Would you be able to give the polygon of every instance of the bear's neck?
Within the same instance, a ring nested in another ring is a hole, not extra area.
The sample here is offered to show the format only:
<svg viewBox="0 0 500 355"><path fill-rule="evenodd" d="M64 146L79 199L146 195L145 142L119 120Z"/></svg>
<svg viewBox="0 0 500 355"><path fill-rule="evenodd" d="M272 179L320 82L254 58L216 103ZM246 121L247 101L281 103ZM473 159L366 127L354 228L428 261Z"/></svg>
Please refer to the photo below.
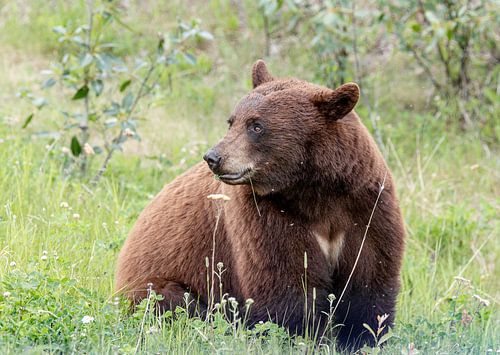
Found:
<svg viewBox="0 0 500 355"><path fill-rule="evenodd" d="M358 200L361 205L367 197L377 193L385 177L387 183L392 181L389 171L379 150L371 136L354 112L353 112L340 121L323 131L324 136L317 140L324 143L313 148L310 161L304 174L304 178L297 184L267 197L283 209L314 222L324 219L325 214L336 215L345 209L345 204Z"/></svg>

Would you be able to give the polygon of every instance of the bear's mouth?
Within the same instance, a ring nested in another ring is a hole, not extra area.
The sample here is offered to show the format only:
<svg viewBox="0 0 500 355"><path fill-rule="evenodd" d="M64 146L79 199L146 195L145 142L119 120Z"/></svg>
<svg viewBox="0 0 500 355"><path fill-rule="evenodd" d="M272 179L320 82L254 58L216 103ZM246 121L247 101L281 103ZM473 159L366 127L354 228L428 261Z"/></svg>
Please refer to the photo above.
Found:
<svg viewBox="0 0 500 355"><path fill-rule="evenodd" d="M251 173L251 170L252 169L248 168L240 172L235 173L231 173L221 174L217 175L218 178L225 183L233 185L240 184L247 182L250 177Z"/></svg>

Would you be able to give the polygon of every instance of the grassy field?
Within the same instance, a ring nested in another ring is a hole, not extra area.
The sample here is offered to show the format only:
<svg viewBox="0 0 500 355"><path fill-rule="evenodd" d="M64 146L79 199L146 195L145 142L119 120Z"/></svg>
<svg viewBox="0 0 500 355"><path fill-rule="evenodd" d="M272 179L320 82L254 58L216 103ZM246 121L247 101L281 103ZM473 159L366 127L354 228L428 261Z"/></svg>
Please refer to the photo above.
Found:
<svg viewBox="0 0 500 355"><path fill-rule="evenodd" d="M145 0L144 7L132 4L125 17L142 35L125 31L120 37L121 50L126 54L150 43L156 32L169 30L179 18L199 17L202 25L214 34L215 40L200 56L200 64L188 74L180 73L174 76L172 88L157 97L141 127L142 142L127 144L124 152L116 155L99 185L94 187L77 179L65 179L61 171L62 152L49 146L50 141L34 134L42 129L58 126L56 109L47 109L26 129L20 128L30 108L14 95L21 87L37 85L40 71L49 65L54 56L56 40L50 28L64 22L81 20L84 6L55 1L51 8L41 1L0 1L0 353L78 352L101 353L278 353L335 352L333 339L319 346L309 339L289 337L284 330L274 324L263 324L252 330L238 328L218 317L213 323L188 318L180 311L174 322L170 313L159 319L145 312L145 303L132 316L126 312L126 304L113 293L114 266L118 252L140 211L163 186L200 159L203 151L226 131L225 121L239 97L250 89L250 68L254 60L262 56L264 44L258 10L248 1L248 27L240 32L236 11L225 1L191 2L172 1L167 5ZM449 112L438 115L425 108L425 92L429 85L407 68L407 58L397 54L372 77L370 98L376 90L378 123L385 147L385 154L396 180L408 235L396 325L383 353L425 354L500 353L500 228L499 224L500 168L497 141L484 138L479 130L462 131L447 123ZM297 42L266 59L271 70L276 76L294 76L313 81L313 63ZM370 129L369 108L361 101L356 110ZM51 101L57 102L59 94L53 94Z"/></svg>

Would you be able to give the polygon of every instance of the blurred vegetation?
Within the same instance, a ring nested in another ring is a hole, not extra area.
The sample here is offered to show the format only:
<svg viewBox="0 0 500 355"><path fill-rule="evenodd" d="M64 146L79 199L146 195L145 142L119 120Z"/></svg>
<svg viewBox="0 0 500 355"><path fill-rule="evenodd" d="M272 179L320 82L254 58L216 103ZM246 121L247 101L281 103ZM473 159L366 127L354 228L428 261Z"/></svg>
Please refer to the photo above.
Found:
<svg viewBox="0 0 500 355"><path fill-rule="evenodd" d="M358 1L259 0L163 1L158 0L84 1L0 0L0 171L0 351L9 353L28 352L85 352L134 353L137 348L145 352L257 352L335 352L333 341L317 346L310 339L290 338L282 328L267 323L255 330L243 330L218 318L214 323L168 314L160 319L151 314L143 318L144 308L129 316L112 288L115 257L140 211L161 187L199 160L204 150L224 134L226 119L235 104L250 88L250 67L257 58L264 58L275 76L292 76L332 87L348 81L359 82L363 94L356 110L376 138L394 173L407 226L408 240L396 326L383 353L486 353L500 350L499 288L500 246L498 242L500 105L498 34L500 8L494 0L466 1L368 0ZM98 185L89 184L100 173L107 156L111 156ZM89 27L89 8L93 15L93 24Z"/></svg>

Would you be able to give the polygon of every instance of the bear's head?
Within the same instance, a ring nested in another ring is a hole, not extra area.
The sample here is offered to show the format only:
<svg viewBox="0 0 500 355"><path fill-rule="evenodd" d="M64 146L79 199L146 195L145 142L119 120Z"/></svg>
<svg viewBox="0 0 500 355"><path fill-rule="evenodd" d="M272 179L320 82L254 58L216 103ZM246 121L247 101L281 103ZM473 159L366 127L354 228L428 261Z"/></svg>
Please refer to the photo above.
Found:
<svg viewBox="0 0 500 355"><path fill-rule="evenodd" d="M210 168L225 184L251 184L259 195L263 195L284 190L291 187L307 178L307 174L311 169L311 156L314 146L323 144L324 131L351 112L359 99L359 87L353 83L346 84L334 90L295 79L275 79L268 71L265 62L260 60L254 64L252 72L253 90L239 101L228 120L229 129L225 137L207 152L204 157Z"/></svg>

